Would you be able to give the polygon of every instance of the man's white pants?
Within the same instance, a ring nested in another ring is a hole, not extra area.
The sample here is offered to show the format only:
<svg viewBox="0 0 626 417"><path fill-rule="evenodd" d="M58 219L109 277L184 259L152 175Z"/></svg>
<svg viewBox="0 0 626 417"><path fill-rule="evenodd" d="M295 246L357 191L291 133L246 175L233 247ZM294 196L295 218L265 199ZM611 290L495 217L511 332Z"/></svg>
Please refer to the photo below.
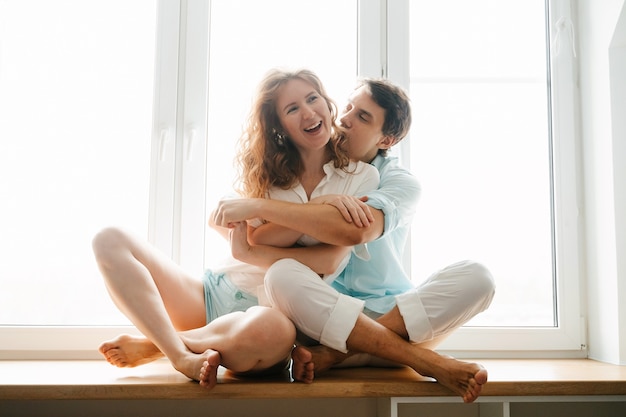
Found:
<svg viewBox="0 0 626 417"><path fill-rule="evenodd" d="M271 304L288 316L302 333L326 346L345 353L348 351L346 342L354 327L359 314L363 312L364 301L340 293L326 283L312 270L294 259L283 259L272 265L266 273L265 282L266 293ZM403 318L410 340L417 343L422 343L447 334L456 329L489 306L495 292L494 281L489 271L481 264L471 261L461 261L432 274L429 278L416 288L396 296L396 303Z"/></svg>

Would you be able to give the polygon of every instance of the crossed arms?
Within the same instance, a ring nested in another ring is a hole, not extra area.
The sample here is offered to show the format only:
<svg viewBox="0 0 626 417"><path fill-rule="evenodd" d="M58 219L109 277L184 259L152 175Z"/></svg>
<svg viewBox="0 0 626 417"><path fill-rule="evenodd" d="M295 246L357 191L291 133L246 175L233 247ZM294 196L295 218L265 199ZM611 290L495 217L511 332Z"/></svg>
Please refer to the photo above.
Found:
<svg viewBox="0 0 626 417"><path fill-rule="evenodd" d="M267 199L231 199L221 201L211 217L210 225L230 237L232 254L237 259L257 266L268 267L278 260L285 258L293 258L308 266L319 274L328 274L334 272L341 261L354 245L367 242L375 239L383 233L384 217L382 211L371 208L355 197L336 195L330 195L311 200L309 203L303 204ZM303 234L310 236L323 243L308 247L291 247L291 243ZM269 222L253 230L246 230L245 221L259 217ZM286 239L280 243L281 238Z"/></svg>

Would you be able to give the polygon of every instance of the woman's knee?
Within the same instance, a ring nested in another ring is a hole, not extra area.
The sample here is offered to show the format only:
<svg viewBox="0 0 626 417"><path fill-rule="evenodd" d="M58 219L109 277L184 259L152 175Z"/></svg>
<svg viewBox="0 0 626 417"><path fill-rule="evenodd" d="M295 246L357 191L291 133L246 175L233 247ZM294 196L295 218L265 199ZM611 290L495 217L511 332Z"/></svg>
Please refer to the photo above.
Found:
<svg viewBox="0 0 626 417"><path fill-rule="evenodd" d="M296 331L295 326L289 318L279 311L273 308L260 306L250 307L246 312L247 320L244 320L245 329L241 329L242 333L248 335L247 340L251 341L257 348L269 347L272 351L278 349L289 349L295 341L296 335Z"/></svg>
<svg viewBox="0 0 626 417"><path fill-rule="evenodd" d="M92 248L96 259L100 262L104 262L112 257L114 253L122 247L127 246L128 239L126 233L120 229L113 227L108 227L98 232L94 237L92 241Z"/></svg>

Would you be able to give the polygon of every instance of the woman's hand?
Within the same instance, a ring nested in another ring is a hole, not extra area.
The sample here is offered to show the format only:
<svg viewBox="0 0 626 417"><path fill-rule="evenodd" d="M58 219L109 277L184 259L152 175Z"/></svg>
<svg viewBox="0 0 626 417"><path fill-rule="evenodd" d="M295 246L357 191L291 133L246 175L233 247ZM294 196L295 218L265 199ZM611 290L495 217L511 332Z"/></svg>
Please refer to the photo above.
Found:
<svg viewBox="0 0 626 417"><path fill-rule="evenodd" d="M368 227L374 220L370 207L364 202L368 200L367 196L362 197L358 197L347 195L336 195L326 195L314 198L309 201L309 204L326 204L331 205L338 209L344 218L349 223L353 223L358 227Z"/></svg>
<svg viewBox="0 0 626 417"><path fill-rule="evenodd" d="M238 222L232 224L229 230L229 237L231 248L231 253L234 258L243 262L246 262L247 257L251 255L251 247L249 243L247 238L248 228L247 224L244 220L244 222Z"/></svg>

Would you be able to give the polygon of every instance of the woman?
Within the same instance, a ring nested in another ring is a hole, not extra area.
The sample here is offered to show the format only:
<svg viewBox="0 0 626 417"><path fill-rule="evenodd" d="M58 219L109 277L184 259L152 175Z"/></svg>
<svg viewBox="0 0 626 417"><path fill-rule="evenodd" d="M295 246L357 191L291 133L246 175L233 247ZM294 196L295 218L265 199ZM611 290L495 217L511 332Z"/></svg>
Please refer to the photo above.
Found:
<svg viewBox="0 0 626 417"><path fill-rule="evenodd" d="M283 365L288 360L295 338L295 328L287 318L276 310L258 305L265 270L276 260L286 257L297 259L321 275L332 274L351 249L319 244L311 248L289 248L297 243L312 243L304 236L259 220L255 223L230 225L230 230L212 225L225 236L232 235L238 242L244 233L250 241L284 248L250 266L234 260L224 267L206 271L202 281L194 278L149 244L115 228L104 229L93 240L94 253L113 301L146 338L123 335L102 344L99 350L115 366L137 366L165 355L180 372L211 389L217 381L217 369L220 364L235 372L255 372ZM305 202L324 194L361 194L378 187L377 169L365 164L350 162L340 145L341 141L336 129L336 109L316 75L306 70L291 72L272 70L261 83L242 140L242 147L238 157L243 196L277 198ZM233 251L242 250L240 245L234 245Z"/></svg>

